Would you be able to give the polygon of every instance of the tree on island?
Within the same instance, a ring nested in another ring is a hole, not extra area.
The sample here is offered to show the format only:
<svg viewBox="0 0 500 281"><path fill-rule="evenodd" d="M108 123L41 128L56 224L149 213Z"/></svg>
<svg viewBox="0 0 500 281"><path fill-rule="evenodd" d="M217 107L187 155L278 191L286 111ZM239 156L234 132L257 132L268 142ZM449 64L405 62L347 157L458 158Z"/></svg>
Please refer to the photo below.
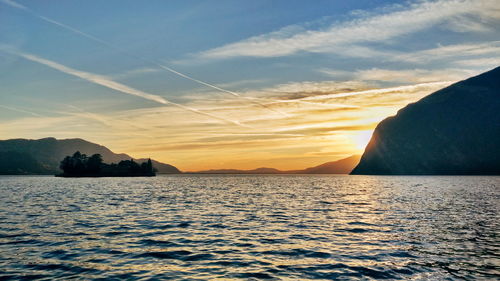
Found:
<svg viewBox="0 0 500 281"><path fill-rule="evenodd" d="M114 176L118 176L122 177L127 176L155 176L156 172L150 159L146 162L139 164L132 159L121 161L117 164L113 163L109 164L104 163L101 154L95 154L89 157L88 156L77 151L71 156L67 156L60 162L60 167L63 172L60 176L65 177L85 177Z"/></svg>
<svg viewBox="0 0 500 281"><path fill-rule="evenodd" d="M87 170L91 171L89 172L93 172L97 173L100 172L101 168L101 167L103 164L103 160L101 155L99 154L93 154L87 161Z"/></svg>

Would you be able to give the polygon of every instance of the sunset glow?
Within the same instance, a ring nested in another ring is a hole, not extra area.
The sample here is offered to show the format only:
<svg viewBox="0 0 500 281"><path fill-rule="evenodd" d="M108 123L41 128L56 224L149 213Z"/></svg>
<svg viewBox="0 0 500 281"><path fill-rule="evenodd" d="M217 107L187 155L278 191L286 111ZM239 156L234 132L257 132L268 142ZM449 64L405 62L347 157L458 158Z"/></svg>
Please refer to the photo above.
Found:
<svg viewBox="0 0 500 281"><path fill-rule="evenodd" d="M496 1L413 1L403 4L380 1L348 9L334 1L324 2L321 9L304 5L301 18L286 7L286 1L268 9L264 1L254 4L239 2L225 6L223 12L234 18L230 25L202 3L192 6L179 3L157 3L146 6L134 1L132 9L106 3L102 8L114 11L112 20L87 11L101 10L100 2L91 2L85 7L73 7L70 2L59 3L62 7L40 2L2 0L0 4L0 91L0 138L82 138L137 157L149 157L174 165L184 171L226 168L251 169L264 166L282 169L299 169L362 153L377 123L406 105L454 82L486 70L498 64L500 59L499 23L500 15ZM284 20L265 23L276 11L284 12ZM149 14L131 21L131 10ZM439 43L423 40L430 37L440 37ZM120 26L123 32L117 32L111 26ZM348 15L337 19L336 14Z"/></svg>
<svg viewBox="0 0 500 281"><path fill-rule="evenodd" d="M500 0L105 0L0 0L0 280L427 280L499 280L499 261L500 151Z"/></svg>
<svg viewBox="0 0 500 281"><path fill-rule="evenodd" d="M365 131L361 131L357 132L353 140L356 146L356 148L360 150L361 151L363 151L370 140L371 137L373 132L372 130L367 130Z"/></svg>

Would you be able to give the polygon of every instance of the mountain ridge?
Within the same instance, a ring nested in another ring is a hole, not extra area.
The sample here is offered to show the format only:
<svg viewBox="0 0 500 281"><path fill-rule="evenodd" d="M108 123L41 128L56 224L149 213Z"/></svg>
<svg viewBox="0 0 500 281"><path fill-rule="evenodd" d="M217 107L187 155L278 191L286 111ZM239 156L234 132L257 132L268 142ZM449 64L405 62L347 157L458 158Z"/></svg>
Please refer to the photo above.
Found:
<svg viewBox="0 0 500 281"><path fill-rule="evenodd" d="M51 137L39 139L28 139L20 138L4 140L0 140L0 174L6 175L25 174L55 174L60 173L59 164L64 157L79 151L83 154L91 155L97 153L101 154L105 163L115 163L125 160L133 159L137 162L144 162L148 159L134 158L124 153L115 153L103 145L98 144L79 138L58 139ZM300 170L287 170L283 171L273 168L268 168L264 167L250 170L228 169L216 169L192 172L185 172L189 174L348 174L355 166L359 161L361 155L353 155L346 158L324 163L320 165ZM183 173L174 166L156 161L152 159L153 165L160 174L178 174Z"/></svg>
<svg viewBox="0 0 500 281"><path fill-rule="evenodd" d="M59 163L65 156L72 155L74 152L79 151L84 154L91 155L97 153L103 155L104 162L109 163L133 159L138 162L144 162L148 159L134 158L124 153L114 153L105 146L90 142L80 138L58 139L50 137L39 139L24 139L20 138L4 140L0 140L0 174L52 174L60 172L59 167ZM161 173L181 173L175 166L152 160L154 167ZM25 158L27 163L18 163L19 169L13 167L9 167L10 160L14 158L12 154L16 154L18 158Z"/></svg>
<svg viewBox="0 0 500 281"><path fill-rule="evenodd" d="M500 174L500 152L498 145L500 138L500 66L481 74L458 82L435 92L399 110L395 116L388 117L378 124L358 164L350 174L396 175L487 175Z"/></svg>
<svg viewBox="0 0 500 281"><path fill-rule="evenodd" d="M229 169L214 169L199 171L189 172L185 172L191 174L349 174L358 162L362 155L353 155L346 158L341 159L321 164L316 166L303 169L299 170L279 170L279 169L263 167L249 170Z"/></svg>

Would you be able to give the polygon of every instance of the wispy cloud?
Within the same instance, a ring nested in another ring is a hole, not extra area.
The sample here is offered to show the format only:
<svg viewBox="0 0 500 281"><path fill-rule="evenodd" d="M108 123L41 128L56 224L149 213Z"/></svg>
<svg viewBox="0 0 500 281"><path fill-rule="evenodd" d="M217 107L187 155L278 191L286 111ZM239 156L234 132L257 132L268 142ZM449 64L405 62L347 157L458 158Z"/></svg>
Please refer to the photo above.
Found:
<svg viewBox="0 0 500 281"><path fill-rule="evenodd" d="M134 69L111 75L107 76L111 78L117 80L125 79L133 77L157 72L161 71L161 70L157 68L147 67L144 67L140 68Z"/></svg>
<svg viewBox="0 0 500 281"><path fill-rule="evenodd" d="M268 79L243 79L245 80L241 80L230 82L220 84L218 85L224 88L229 88L245 86L260 84L262 84L269 81Z"/></svg>
<svg viewBox="0 0 500 281"><path fill-rule="evenodd" d="M190 74L168 67L172 63L161 58L143 59L156 54L135 55L120 45L115 45L105 37L99 38L78 28L41 15L33 9L9 0L0 1L41 20L34 22L51 24L64 32L69 31L107 47L122 58L141 61L140 68L107 75L100 75L60 64L60 59L48 60L46 56L41 57L43 50L26 53L16 50L15 55L118 92L109 94L117 97L109 111L107 101L82 99L70 102L80 106L55 105L55 100L38 94L38 107L52 109L46 117L27 113L21 118L0 120L3 137L82 137L107 146L115 151L131 153L138 158L154 155L155 159L174 164L184 170L237 167L242 168L254 168L263 165L284 169L303 168L360 152L355 140L361 132L371 132L378 122L395 113L402 107L479 70L486 65L498 63L500 44L493 35L499 31L491 28L498 26L499 10L493 0L418 0L350 16L350 20L333 22L331 17L318 24L300 24L207 51L191 58L196 65L201 61L245 56L260 57L286 56L304 52L328 53L307 61L283 58L270 60L246 77L255 63L242 64L241 73L232 73L225 78L235 77L236 81L223 84L213 84ZM168 97L127 85L127 78L151 75L147 82L158 81L158 71L193 81L194 91L189 89L172 90L176 103L172 103ZM120 94L126 95L163 105L129 109L130 99ZM221 75L226 71L234 71L234 65L215 64ZM450 36L438 43L436 39L444 30ZM24 110L25 103L17 102L18 109ZM286 65L292 71L277 72ZM33 81L28 89L36 88L38 81ZM20 63L18 66L29 70L29 66ZM456 34L456 32L471 32L474 34ZM414 36L425 35L425 40ZM18 79L23 72L16 72ZM236 123L249 125L231 126Z"/></svg>
<svg viewBox="0 0 500 281"><path fill-rule="evenodd" d="M315 82L307 81L282 84L276 86L255 91L251 91L247 94L258 96L273 95L272 99L280 99L284 102L309 102L325 100L331 100L360 95L373 95L391 93L406 93L413 92L417 90L432 90L449 85L456 80L446 80L409 84L391 87L381 87L376 84L360 80L353 80L349 81L327 81ZM361 71L361 74L365 73L366 78L370 77L381 79L385 78L393 72L392 70L381 70L375 69L373 70ZM407 72L408 77L414 77L412 71ZM443 76L449 78L452 76Z"/></svg>
<svg viewBox="0 0 500 281"><path fill-rule="evenodd" d="M219 114L223 116L237 116L241 122L251 125L250 128L231 126L219 122L210 126L196 121L197 116L192 114L184 114L184 109L172 106L151 107L94 114L69 106L61 107L72 111L57 117L30 117L21 119L4 121L1 125L3 137L20 137L31 131L30 137L43 137L49 135L60 137L77 137L92 136L92 141L106 145L115 151L127 152L138 158L154 155L157 159L172 163L184 170L237 167L242 168L254 168L264 165L285 169L303 168L360 152L353 137L361 131L371 131L380 120L394 113L403 106L420 98L445 85L446 82L408 85L404 87L378 88L365 83L326 81L322 83L312 82L290 83L244 93L255 98L268 95L271 91L274 99L292 100L291 102L279 103L269 102L268 106L278 108L289 113L294 118L288 118L258 109L248 104L243 105L235 99L213 100L202 96L187 102L186 106L193 107L206 112ZM344 104L352 107L322 107L317 104ZM103 125L96 126L96 122Z"/></svg>
<svg viewBox="0 0 500 281"><path fill-rule="evenodd" d="M19 4L12 0L0 0L4 3L12 7L23 10L35 17L64 29L72 32L107 47L136 59L154 66L196 83L233 96L243 99L279 114L287 116L286 113L274 110L257 101L241 95L238 93L207 82L196 78L192 76L174 69L162 63L152 60L147 59L141 56L133 54L106 41L97 37L61 22L39 14L25 6ZM232 121L230 122L240 125L242 125Z"/></svg>
<svg viewBox="0 0 500 281"><path fill-rule="evenodd" d="M301 51L312 52L341 52L345 54L356 48L364 48L360 43L373 42L383 42L396 37L417 32L439 24L454 30L471 31L462 28L466 25L470 27L474 22L473 31L481 30L485 31L489 30L486 25L493 25L500 20L500 7L497 0L440 0L438 1L418 1L404 7L400 5L389 7L374 15L370 14L364 14L360 17L353 20L341 23L335 23L323 30L309 30L291 34L288 29L250 38L245 40L202 52L197 57L207 59L220 59L243 56L262 57L270 57L290 55ZM371 49L366 48L359 53L365 53Z"/></svg>
<svg viewBox="0 0 500 281"><path fill-rule="evenodd" d="M471 75L469 71L458 69L441 69L437 70L415 69L405 69L393 70L389 69L371 68L373 69L359 70L353 73L354 79L369 81L396 82L409 83L422 83L448 81L457 81L465 78Z"/></svg>
<svg viewBox="0 0 500 281"><path fill-rule="evenodd" d="M483 67L492 68L500 65L500 57L490 57L488 58L472 59L468 59L458 60L453 63L457 65L464 67L476 67L485 68Z"/></svg>
<svg viewBox="0 0 500 281"><path fill-rule="evenodd" d="M23 109L16 107L1 105L0 104L0 108L3 108L9 110L18 112L27 114L38 117L42 117L44 116L37 113Z"/></svg>
<svg viewBox="0 0 500 281"><path fill-rule="evenodd" d="M2 46L1 49L12 54L14 54L26 59L52 68L64 73L75 76L95 84L97 84L124 94L135 96L161 104L166 105L170 105L178 107L190 112L209 117L221 121L239 126L244 126L239 121L234 121L201 111L197 109L169 101L160 96L152 94L136 89L130 87L120 83L116 82L105 76L95 74L74 69L46 59L30 54L19 51L11 47Z"/></svg>
<svg viewBox="0 0 500 281"><path fill-rule="evenodd" d="M393 87L378 89L372 89L368 90L339 93L320 95L312 96L299 99L308 101L311 100L318 100L335 99L355 96L362 95L377 95L391 93L404 93L413 92L418 90L433 89L443 87L451 84L454 81L441 81L437 82L422 83L418 84Z"/></svg>
<svg viewBox="0 0 500 281"><path fill-rule="evenodd" d="M397 61L405 61L413 63L426 63L433 60L451 58L461 58L475 56L482 56L486 55L496 57L500 57L500 41L490 41L492 42L469 43L446 45L441 45L435 48L427 49L415 52L403 54L392 54L392 60Z"/></svg>
<svg viewBox="0 0 500 281"><path fill-rule="evenodd" d="M2 0L2 2L12 7L24 10L28 10L27 7L24 6L16 2L9 0Z"/></svg>

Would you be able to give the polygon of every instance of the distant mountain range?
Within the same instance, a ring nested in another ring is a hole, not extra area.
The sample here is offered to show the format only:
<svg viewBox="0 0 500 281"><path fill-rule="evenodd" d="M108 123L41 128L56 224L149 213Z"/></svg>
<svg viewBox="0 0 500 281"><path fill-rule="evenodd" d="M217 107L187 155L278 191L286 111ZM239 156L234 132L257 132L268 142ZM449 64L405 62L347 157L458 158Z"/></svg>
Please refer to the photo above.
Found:
<svg viewBox="0 0 500 281"><path fill-rule="evenodd" d="M119 154L113 152L104 146L100 145L81 139L66 139L45 138L36 140L20 139L0 140L0 175L33 174L60 174L59 165L63 158L72 154L77 151L89 156L97 153L102 155L105 163L117 163L123 160L128 160L133 159L137 162L144 162L148 159L135 159L128 155L123 153ZM355 155L344 159L301 170L282 171L271 168L260 168L252 170L248 170L226 169L201 171L188 173L211 174L348 174L356 165L359 161L361 155ZM153 166L157 169L159 174L179 174L183 172L171 165L152 160Z"/></svg>
<svg viewBox="0 0 500 281"><path fill-rule="evenodd" d="M53 174L60 173L59 165L61 161L65 156L72 155L74 152L79 151L84 154L91 155L97 153L102 155L104 162L109 163L132 159L128 154L117 154L105 147L82 139L68 139L58 140L54 138L45 138L40 140L13 139L0 141L0 174ZM181 173L177 168L171 165L152 160L153 166L157 169L159 173L176 174ZM147 159L134 159L137 163L147 161Z"/></svg>
<svg viewBox="0 0 500 281"><path fill-rule="evenodd" d="M194 172L190 172L188 173L203 174L349 174L352 170L359 162L361 155L354 155L347 158L331 162L328 162L321 165L301 170L290 170L282 171L277 169L271 168L261 168L250 170L224 169L213 170L209 170Z"/></svg>
<svg viewBox="0 0 500 281"><path fill-rule="evenodd" d="M351 174L426 175L500 175L500 66L492 70L442 89L398 111L397 115L386 119L379 123L357 166Z"/></svg>
<svg viewBox="0 0 500 281"><path fill-rule="evenodd" d="M492 70L452 85L427 96L415 103L407 105L394 116L387 118L378 124L362 156L356 155L340 160L301 170L282 171L274 168L260 168L252 170L225 169L188 172L199 174L349 174L394 175L500 175L500 66ZM71 155L76 151L89 155L100 153L106 163L132 159L128 154L115 154L106 147L80 139L65 139L45 138L40 140L13 139L0 141L0 174L55 174L60 172L59 163L66 156ZM154 166L159 173L178 174L182 172L171 165L152 160ZM138 163L148 159L133 159Z"/></svg>

